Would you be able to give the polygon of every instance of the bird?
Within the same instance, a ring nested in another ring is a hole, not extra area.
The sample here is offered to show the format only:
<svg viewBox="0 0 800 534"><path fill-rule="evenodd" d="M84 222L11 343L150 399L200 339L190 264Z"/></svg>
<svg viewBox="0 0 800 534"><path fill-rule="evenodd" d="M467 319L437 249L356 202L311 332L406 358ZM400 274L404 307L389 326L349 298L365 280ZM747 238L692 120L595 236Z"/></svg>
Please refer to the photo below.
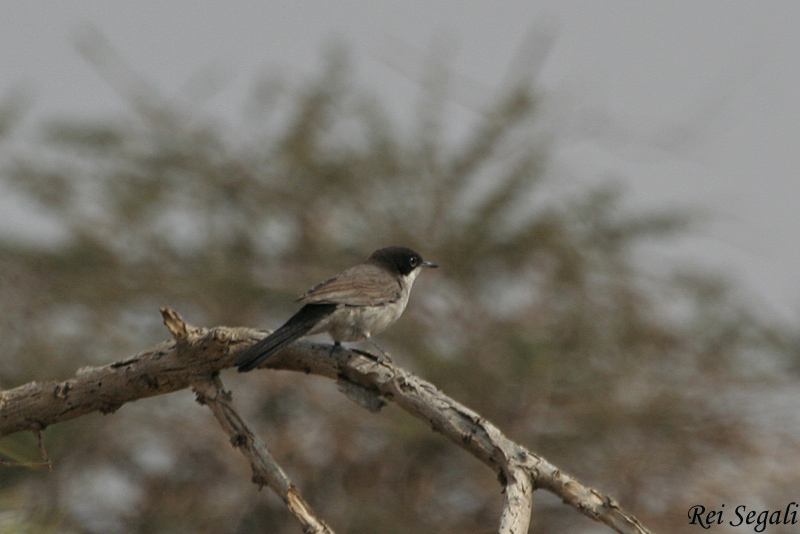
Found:
<svg viewBox="0 0 800 534"><path fill-rule="evenodd" d="M406 247L391 246L376 250L363 262L345 270L333 277L312 287L296 300L304 306L276 330L250 347L233 362L240 372L246 372L256 368L277 352L302 337L327 332L334 341L333 351L343 342L369 341L389 358L371 338L392 325L401 315L406 307L413 282L423 269L439 267L436 263L425 261L419 253Z"/></svg>

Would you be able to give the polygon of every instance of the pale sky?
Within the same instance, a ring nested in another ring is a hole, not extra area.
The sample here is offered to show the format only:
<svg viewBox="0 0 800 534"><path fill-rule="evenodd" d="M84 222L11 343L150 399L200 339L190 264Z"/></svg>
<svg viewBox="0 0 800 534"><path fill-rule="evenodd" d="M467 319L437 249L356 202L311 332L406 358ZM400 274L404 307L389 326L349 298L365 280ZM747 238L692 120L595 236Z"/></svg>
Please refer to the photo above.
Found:
<svg viewBox="0 0 800 534"><path fill-rule="evenodd" d="M669 2L609 1L376 1L372 0L191 2L187 0L129 2L31 0L6 4L0 22L0 98L17 89L33 95L30 118L121 114L126 110L120 97L79 54L74 43L89 27L99 30L135 70L169 95L178 94L199 77L214 75L224 80L224 89L208 103L208 111L237 119L243 97L256 78L271 71L295 80L318 74L331 41L348 45L356 78L388 105L399 121L415 112L420 89L413 76L422 74L424 55L446 50L463 98L452 104L452 135L457 137L468 123L470 102L501 87L514 58L530 33L554 36L555 42L541 72L540 82L571 111L566 115L580 125L592 124L608 142L576 139L558 152L557 163L578 187L613 176L628 186L631 208L695 207L709 214L711 220L675 246L652 251L654 265L701 265L729 275L744 288L743 295L761 310L796 324L800 316L800 215L800 1L673 0ZM19 207L0 200L1 222L16 230L29 222Z"/></svg>

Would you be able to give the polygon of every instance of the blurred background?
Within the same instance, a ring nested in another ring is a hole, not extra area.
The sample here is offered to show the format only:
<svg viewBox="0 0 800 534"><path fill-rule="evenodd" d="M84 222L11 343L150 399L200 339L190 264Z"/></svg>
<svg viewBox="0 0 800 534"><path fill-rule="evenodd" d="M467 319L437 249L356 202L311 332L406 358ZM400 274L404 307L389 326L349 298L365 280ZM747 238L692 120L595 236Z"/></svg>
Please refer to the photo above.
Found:
<svg viewBox="0 0 800 534"><path fill-rule="evenodd" d="M406 314L380 341L397 361L488 418L515 440L617 500L655 532L690 532L686 512L697 503L713 509L783 510L800 488L799 440L797 232L800 51L800 8L796 3L598 2L231 2L211 8L180 0L171 3L29 2L5 9L0 22L0 330L0 388L69 377L80 367L119 360L167 338L157 307L172 306L193 324L275 327L297 308L291 301L309 287L389 244L409 245L442 267L419 279ZM92 415L47 429L43 436L54 470L0 467L0 532L128 533L294 533L300 530L277 497L250 484L250 469L189 391L128 404L111 416ZM223 381L315 510L338 532L493 532L502 499L493 472L392 405L370 415L341 395L330 381L297 373L223 373ZM537 491L531 532L609 531ZM2 458L30 462L39 456L32 436L18 433L0 441Z"/></svg>

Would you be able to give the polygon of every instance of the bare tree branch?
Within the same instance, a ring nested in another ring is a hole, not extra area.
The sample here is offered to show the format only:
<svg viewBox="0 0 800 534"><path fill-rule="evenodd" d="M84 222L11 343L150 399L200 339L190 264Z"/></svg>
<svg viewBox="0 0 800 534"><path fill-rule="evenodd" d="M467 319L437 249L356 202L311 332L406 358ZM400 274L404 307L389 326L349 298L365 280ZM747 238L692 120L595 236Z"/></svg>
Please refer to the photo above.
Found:
<svg viewBox="0 0 800 534"><path fill-rule="evenodd" d="M506 480L504 491L504 503L500 523L499 534L524 534L528 532L533 504L533 482L531 474L519 466L512 466L505 475L513 477Z"/></svg>
<svg viewBox="0 0 800 534"><path fill-rule="evenodd" d="M240 450L249 461L253 472L253 480L260 488L266 485L282 499L289 510L301 524L305 533L334 534L332 529L314 514L309 504L303 498L271 454L266 445L249 426L235 408L230 393L224 390L219 375L215 375L193 385L193 389L196 393L198 402L209 407L222 428L230 437L232 445Z"/></svg>
<svg viewBox="0 0 800 534"><path fill-rule="evenodd" d="M525 533L529 522L533 489L544 489L554 494L581 513L622 533L644 534L649 532L635 517L622 510L614 500L582 484L534 453L511 441L495 426L476 413L440 392L435 386L388 362L378 362L357 352L343 349L331 353L330 346L298 341L269 360L263 367L312 373L352 384L362 400L371 394L394 402L409 413L422 420L495 470L504 485L505 497L500 529L502 533ZM176 338L128 359L101 367L80 369L72 379L61 382L35 382L0 393L0 437L23 430L40 430L52 424L97 411L109 413L134 400L208 383L209 377L232 364L236 356L264 334L247 328L216 327L207 329L186 325L174 311L162 309L165 323ZM204 389L199 392L205 397L219 397Z"/></svg>

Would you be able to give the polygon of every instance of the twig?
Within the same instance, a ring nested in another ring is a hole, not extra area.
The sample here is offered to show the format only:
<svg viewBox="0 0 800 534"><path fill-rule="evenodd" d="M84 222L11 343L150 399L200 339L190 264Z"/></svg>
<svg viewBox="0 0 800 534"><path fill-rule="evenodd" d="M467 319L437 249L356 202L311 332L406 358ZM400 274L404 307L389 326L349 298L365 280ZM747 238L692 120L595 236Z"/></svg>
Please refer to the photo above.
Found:
<svg viewBox="0 0 800 534"><path fill-rule="evenodd" d="M204 380L199 380L193 386L198 402L208 406L222 428L230 437L231 444L236 448L249 460L253 473L253 482L258 485L259 489L265 485L274 491L284 502L289 510L301 524L305 533L333 534L333 530L314 514L310 506L302 497L297 489L275 460L264 443L239 414L232 401L230 393L224 390L219 376L215 375Z"/></svg>
<svg viewBox="0 0 800 534"><path fill-rule="evenodd" d="M0 460L0 466L13 467L47 467L49 471L52 471L53 466L42 441L41 429L32 429L42 461L36 462L21 462Z"/></svg>
<svg viewBox="0 0 800 534"><path fill-rule="evenodd" d="M41 429L35 429L33 432L35 439L37 443L42 461L39 465L44 465L48 467L49 471L52 471L52 463L48 455L45 447L42 440Z"/></svg>

